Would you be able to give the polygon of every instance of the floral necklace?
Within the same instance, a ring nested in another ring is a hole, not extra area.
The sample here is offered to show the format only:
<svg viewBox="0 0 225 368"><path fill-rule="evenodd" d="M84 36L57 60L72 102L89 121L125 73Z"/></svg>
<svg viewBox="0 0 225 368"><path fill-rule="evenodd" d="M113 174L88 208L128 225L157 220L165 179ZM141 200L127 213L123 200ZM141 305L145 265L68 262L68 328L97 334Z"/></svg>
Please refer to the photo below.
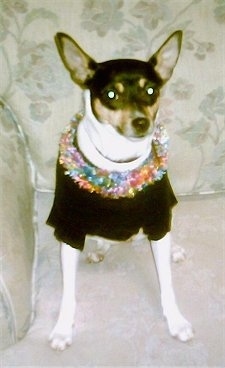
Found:
<svg viewBox="0 0 225 368"><path fill-rule="evenodd" d="M73 181L78 184L80 188L84 189L90 192L94 192L104 197L116 199L123 197L133 198L135 194L156 181L161 180L167 169L168 155L168 145L169 139L165 128L160 124L157 125L154 132L152 142L152 148L148 158L137 168L120 172L118 171L108 171L97 167L87 161L76 145L76 133L80 118L78 117L73 119L62 134L59 145L60 149L59 161L65 170L65 175L70 176Z"/></svg>

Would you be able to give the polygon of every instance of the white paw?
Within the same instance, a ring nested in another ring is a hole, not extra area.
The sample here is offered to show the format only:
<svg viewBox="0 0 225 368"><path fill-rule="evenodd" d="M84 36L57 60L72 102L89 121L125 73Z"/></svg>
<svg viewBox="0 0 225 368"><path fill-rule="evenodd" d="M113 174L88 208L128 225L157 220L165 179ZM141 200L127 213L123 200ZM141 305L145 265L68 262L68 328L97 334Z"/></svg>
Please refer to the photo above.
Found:
<svg viewBox="0 0 225 368"><path fill-rule="evenodd" d="M186 253L184 249L181 247L176 245L172 247L171 253L172 261L176 263L183 261L186 259Z"/></svg>
<svg viewBox="0 0 225 368"><path fill-rule="evenodd" d="M86 259L88 263L99 263L103 261L104 259L104 254L103 254L99 252L88 252L87 255Z"/></svg>
<svg viewBox="0 0 225 368"><path fill-rule="evenodd" d="M55 350L62 351L64 350L72 344L73 327L69 327L66 329L64 328L60 330L57 326L56 326L51 333L49 337L49 340L51 348Z"/></svg>
<svg viewBox="0 0 225 368"><path fill-rule="evenodd" d="M194 337L194 332L192 327L190 323L185 319L181 316L177 319L172 321L168 321L168 325L171 336L175 337L182 342L186 342L190 340Z"/></svg>

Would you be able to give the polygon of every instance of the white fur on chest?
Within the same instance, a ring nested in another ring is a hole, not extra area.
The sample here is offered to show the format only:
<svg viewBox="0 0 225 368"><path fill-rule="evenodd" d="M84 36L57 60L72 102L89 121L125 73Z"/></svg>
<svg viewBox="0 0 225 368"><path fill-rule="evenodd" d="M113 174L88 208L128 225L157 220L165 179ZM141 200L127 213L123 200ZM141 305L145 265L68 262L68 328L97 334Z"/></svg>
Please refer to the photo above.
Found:
<svg viewBox="0 0 225 368"><path fill-rule="evenodd" d="M84 94L85 102L85 115L78 126L77 137L79 147L88 160L97 167L111 171L120 171L120 172L134 169L142 164L149 155L151 148L152 134L143 138L134 140L129 139L120 134L109 124L100 123L95 117L92 112L90 101L90 93L87 89Z"/></svg>

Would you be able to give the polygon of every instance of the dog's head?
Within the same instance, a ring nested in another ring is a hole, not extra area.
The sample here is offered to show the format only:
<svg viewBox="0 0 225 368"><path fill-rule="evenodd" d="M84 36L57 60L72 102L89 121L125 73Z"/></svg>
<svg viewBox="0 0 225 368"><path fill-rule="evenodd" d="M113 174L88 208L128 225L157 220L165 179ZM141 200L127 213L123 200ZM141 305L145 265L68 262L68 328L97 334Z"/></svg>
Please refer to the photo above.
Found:
<svg viewBox="0 0 225 368"><path fill-rule="evenodd" d="M181 45L182 35L182 31L176 31L167 39L159 49L147 62L131 59L117 59L99 63L94 60L82 50L78 44L69 36L63 33L57 33L55 39L58 50L64 64L69 71L71 75L72 80L84 89L89 89L91 94L91 104L93 113L99 122L113 126L117 132L130 139L142 138L148 135L152 132L156 115L158 110L159 102L160 89L170 78L179 56Z"/></svg>

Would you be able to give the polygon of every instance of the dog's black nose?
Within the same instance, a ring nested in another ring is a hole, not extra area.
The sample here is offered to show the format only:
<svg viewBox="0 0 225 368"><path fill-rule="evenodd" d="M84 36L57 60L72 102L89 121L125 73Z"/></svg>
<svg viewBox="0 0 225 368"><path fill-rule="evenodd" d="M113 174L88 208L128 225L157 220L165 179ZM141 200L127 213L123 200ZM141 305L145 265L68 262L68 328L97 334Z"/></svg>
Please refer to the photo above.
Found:
<svg viewBox="0 0 225 368"><path fill-rule="evenodd" d="M140 118L136 118L132 121L132 125L135 130L135 133L138 135L143 135L148 130L150 123L148 119L143 117L138 117Z"/></svg>

